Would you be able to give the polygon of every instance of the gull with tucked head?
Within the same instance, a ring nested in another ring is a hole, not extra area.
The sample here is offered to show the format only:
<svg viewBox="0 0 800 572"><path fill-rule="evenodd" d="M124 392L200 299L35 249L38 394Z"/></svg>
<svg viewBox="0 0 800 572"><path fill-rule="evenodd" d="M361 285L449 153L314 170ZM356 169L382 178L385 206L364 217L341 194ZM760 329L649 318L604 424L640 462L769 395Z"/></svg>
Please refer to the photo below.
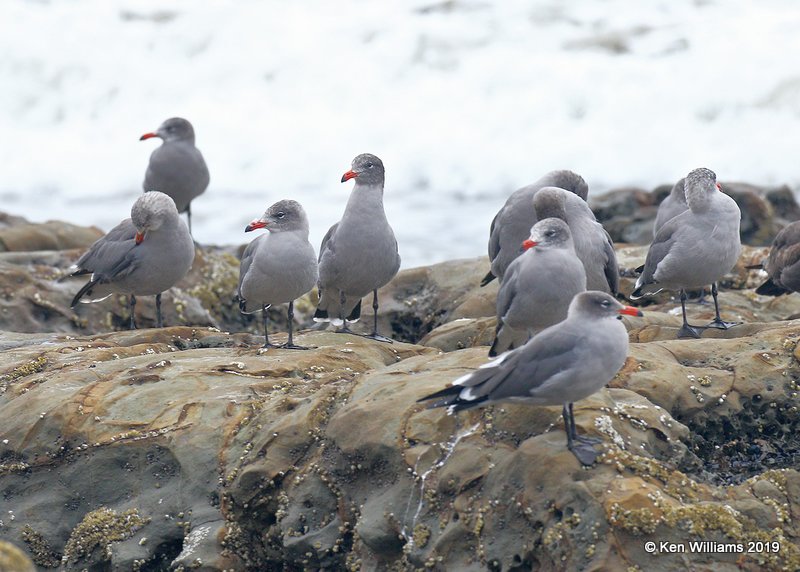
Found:
<svg viewBox="0 0 800 572"><path fill-rule="evenodd" d="M173 200L163 192L149 192L139 197L131 208L131 218L126 219L93 244L76 263L70 276L91 275L90 280L81 288L72 301L73 308L80 302L84 303L101 301L114 293L129 294L130 328L136 328L134 315L136 296L155 295L157 320L157 326L162 328L161 295L184 277L191 268L195 253L193 241L186 225L180 218Z"/></svg>

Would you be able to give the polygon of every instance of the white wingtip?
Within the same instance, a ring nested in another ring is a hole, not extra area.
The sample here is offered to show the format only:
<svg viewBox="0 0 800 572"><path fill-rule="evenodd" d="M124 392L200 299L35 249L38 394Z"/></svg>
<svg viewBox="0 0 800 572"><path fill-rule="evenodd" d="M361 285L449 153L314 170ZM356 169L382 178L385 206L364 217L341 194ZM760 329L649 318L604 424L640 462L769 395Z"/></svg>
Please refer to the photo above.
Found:
<svg viewBox="0 0 800 572"><path fill-rule="evenodd" d="M110 293L98 298L92 298L84 297L79 300L79 303L84 304L86 304L98 302L102 301L110 297L114 293Z"/></svg>
<svg viewBox="0 0 800 572"><path fill-rule="evenodd" d="M329 323L330 321L330 319L329 318L325 318L313 317L313 321L317 323Z"/></svg>
<svg viewBox="0 0 800 572"><path fill-rule="evenodd" d="M479 369L489 368L491 367L495 367L499 365L507 359L512 352L505 352L495 359L479 366Z"/></svg>
<svg viewBox="0 0 800 572"><path fill-rule="evenodd" d="M452 382L452 385L456 386L460 386L462 385L468 380L472 377L473 373L471 371L471 373L463 375Z"/></svg>
<svg viewBox="0 0 800 572"><path fill-rule="evenodd" d="M458 397L466 401L472 401L477 400L478 396L475 391L475 387L469 387L461 392Z"/></svg>

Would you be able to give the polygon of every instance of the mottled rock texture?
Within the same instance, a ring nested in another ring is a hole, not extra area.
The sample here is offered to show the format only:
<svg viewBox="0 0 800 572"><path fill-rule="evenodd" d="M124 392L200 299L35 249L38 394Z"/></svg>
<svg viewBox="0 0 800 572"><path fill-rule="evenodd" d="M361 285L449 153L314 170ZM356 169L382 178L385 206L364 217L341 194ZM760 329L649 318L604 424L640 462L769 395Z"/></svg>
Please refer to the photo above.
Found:
<svg viewBox="0 0 800 572"><path fill-rule="evenodd" d="M800 474L797 470L800 349L800 295L769 299L752 294L760 273L744 268L764 256L765 248L746 248L739 265L723 282L723 317L746 322L727 331L706 330L701 340L676 340L680 306L667 292L644 305L645 317L624 319L632 341L628 361L608 387L576 405L578 432L602 438L600 462L586 469L567 451L559 407L497 405L450 416L416 401L485 362L493 330L495 286L477 287L488 265L485 257L404 271L382 291L380 321L399 338L415 342L387 344L334 332L301 330L296 339L311 351L262 350L259 325L239 319L229 284L238 269L234 252L203 247L191 276L170 295L184 306L168 316L166 329L121 330L127 314L122 300L111 300L72 312L67 306L72 285L53 281L81 251L76 249L1 253L4 310L0 319L0 559L20 556L6 542L24 550L39 570L446 570L794 570L800 568ZM649 541L743 543L744 553L647 553ZM647 248L621 245L618 252L626 292ZM713 306L692 304L688 307L692 322L704 323L713 317ZM148 326L152 310L143 302L140 320Z"/></svg>

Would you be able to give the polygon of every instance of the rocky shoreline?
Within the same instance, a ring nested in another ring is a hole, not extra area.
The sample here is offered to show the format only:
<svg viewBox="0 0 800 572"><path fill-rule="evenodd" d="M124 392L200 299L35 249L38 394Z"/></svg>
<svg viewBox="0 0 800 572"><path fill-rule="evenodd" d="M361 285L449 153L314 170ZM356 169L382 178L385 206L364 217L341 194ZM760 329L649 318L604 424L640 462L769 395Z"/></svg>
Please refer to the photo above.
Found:
<svg viewBox="0 0 800 572"><path fill-rule="evenodd" d="M260 349L259 324L242 317L233 299L238 269L237 249L199 247L192 273L164 299L166 329L154 330L152 304L137 304L138 331L124 331L128 312L123 298L69 309L76 283L55 281L101 231L57 224L35 225L7 215L0 218L0 416L0 563L6 556L5 540L26 552L39 570L497 570L778 570L800 568L800 488L798 423L800 296L759 297L751 290L763 277L746 267L763 259L770 234L800 212L783 190L743 188L732 193L754 223L740 262L722 285L723 314L746 322L727 331L707 330L701 340L675 340L681 317L668 293L654 297L642 318L624 318L632 342L628 362L607 388L575 406L579 431L603 438L601 462L586 470L564 447L559 407L493 406L452 417L415 401L484 362L494 328L495 285L477 287L488 266L486 256L405 270L380 292L380 325L398 340L393 345L324 331L301 331L297 342L316 348L307 352ZM609 229L647 229L649 197L630 189L601 197L593 206ZM633 289L629 271L643 261L646 246L617 244L624 294ZM753 551L688 553L690 541L752 544ZM648 541L687 546L687 553L648 553ZM295 304L299 323L309 323L314 298ZM699 321L713 317L713 306L691 304L689 314ZM281 308L269 314L281 328L285 319Z"/></svg>

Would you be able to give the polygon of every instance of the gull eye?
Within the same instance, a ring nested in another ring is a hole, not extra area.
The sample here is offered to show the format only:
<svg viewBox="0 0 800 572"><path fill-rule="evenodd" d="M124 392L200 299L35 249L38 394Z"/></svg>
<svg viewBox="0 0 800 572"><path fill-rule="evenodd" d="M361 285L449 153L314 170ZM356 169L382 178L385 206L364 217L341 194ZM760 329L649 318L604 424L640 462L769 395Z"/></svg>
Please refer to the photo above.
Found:
<svg viewBox="0 0 800 572"><path fill-rule="evenodd" d="M285 213L281 211L275 214L276 218L281 219L282 219L285 217Z"/></svg>
<svg viewBox="0 0 800 572"><path fill-rule="evenodd" d="M552 230L551 231L547 231L545 234L545 236L549 237L553 237L555 234Z"/></svg>
<svg viewBox="0 0 800 572"><path fill-rule="evenodd" d="M610 306L610 302L607 300L603 300L601 303L602 306L607 308L608 307Z"/></svg>
<svg viewBox="0 0 800 572"><path fill-rule="evenodd" d="M369 169L373 168L373 166L374 166L372 162L367 162L365 165L366 168Z"/></svg>

